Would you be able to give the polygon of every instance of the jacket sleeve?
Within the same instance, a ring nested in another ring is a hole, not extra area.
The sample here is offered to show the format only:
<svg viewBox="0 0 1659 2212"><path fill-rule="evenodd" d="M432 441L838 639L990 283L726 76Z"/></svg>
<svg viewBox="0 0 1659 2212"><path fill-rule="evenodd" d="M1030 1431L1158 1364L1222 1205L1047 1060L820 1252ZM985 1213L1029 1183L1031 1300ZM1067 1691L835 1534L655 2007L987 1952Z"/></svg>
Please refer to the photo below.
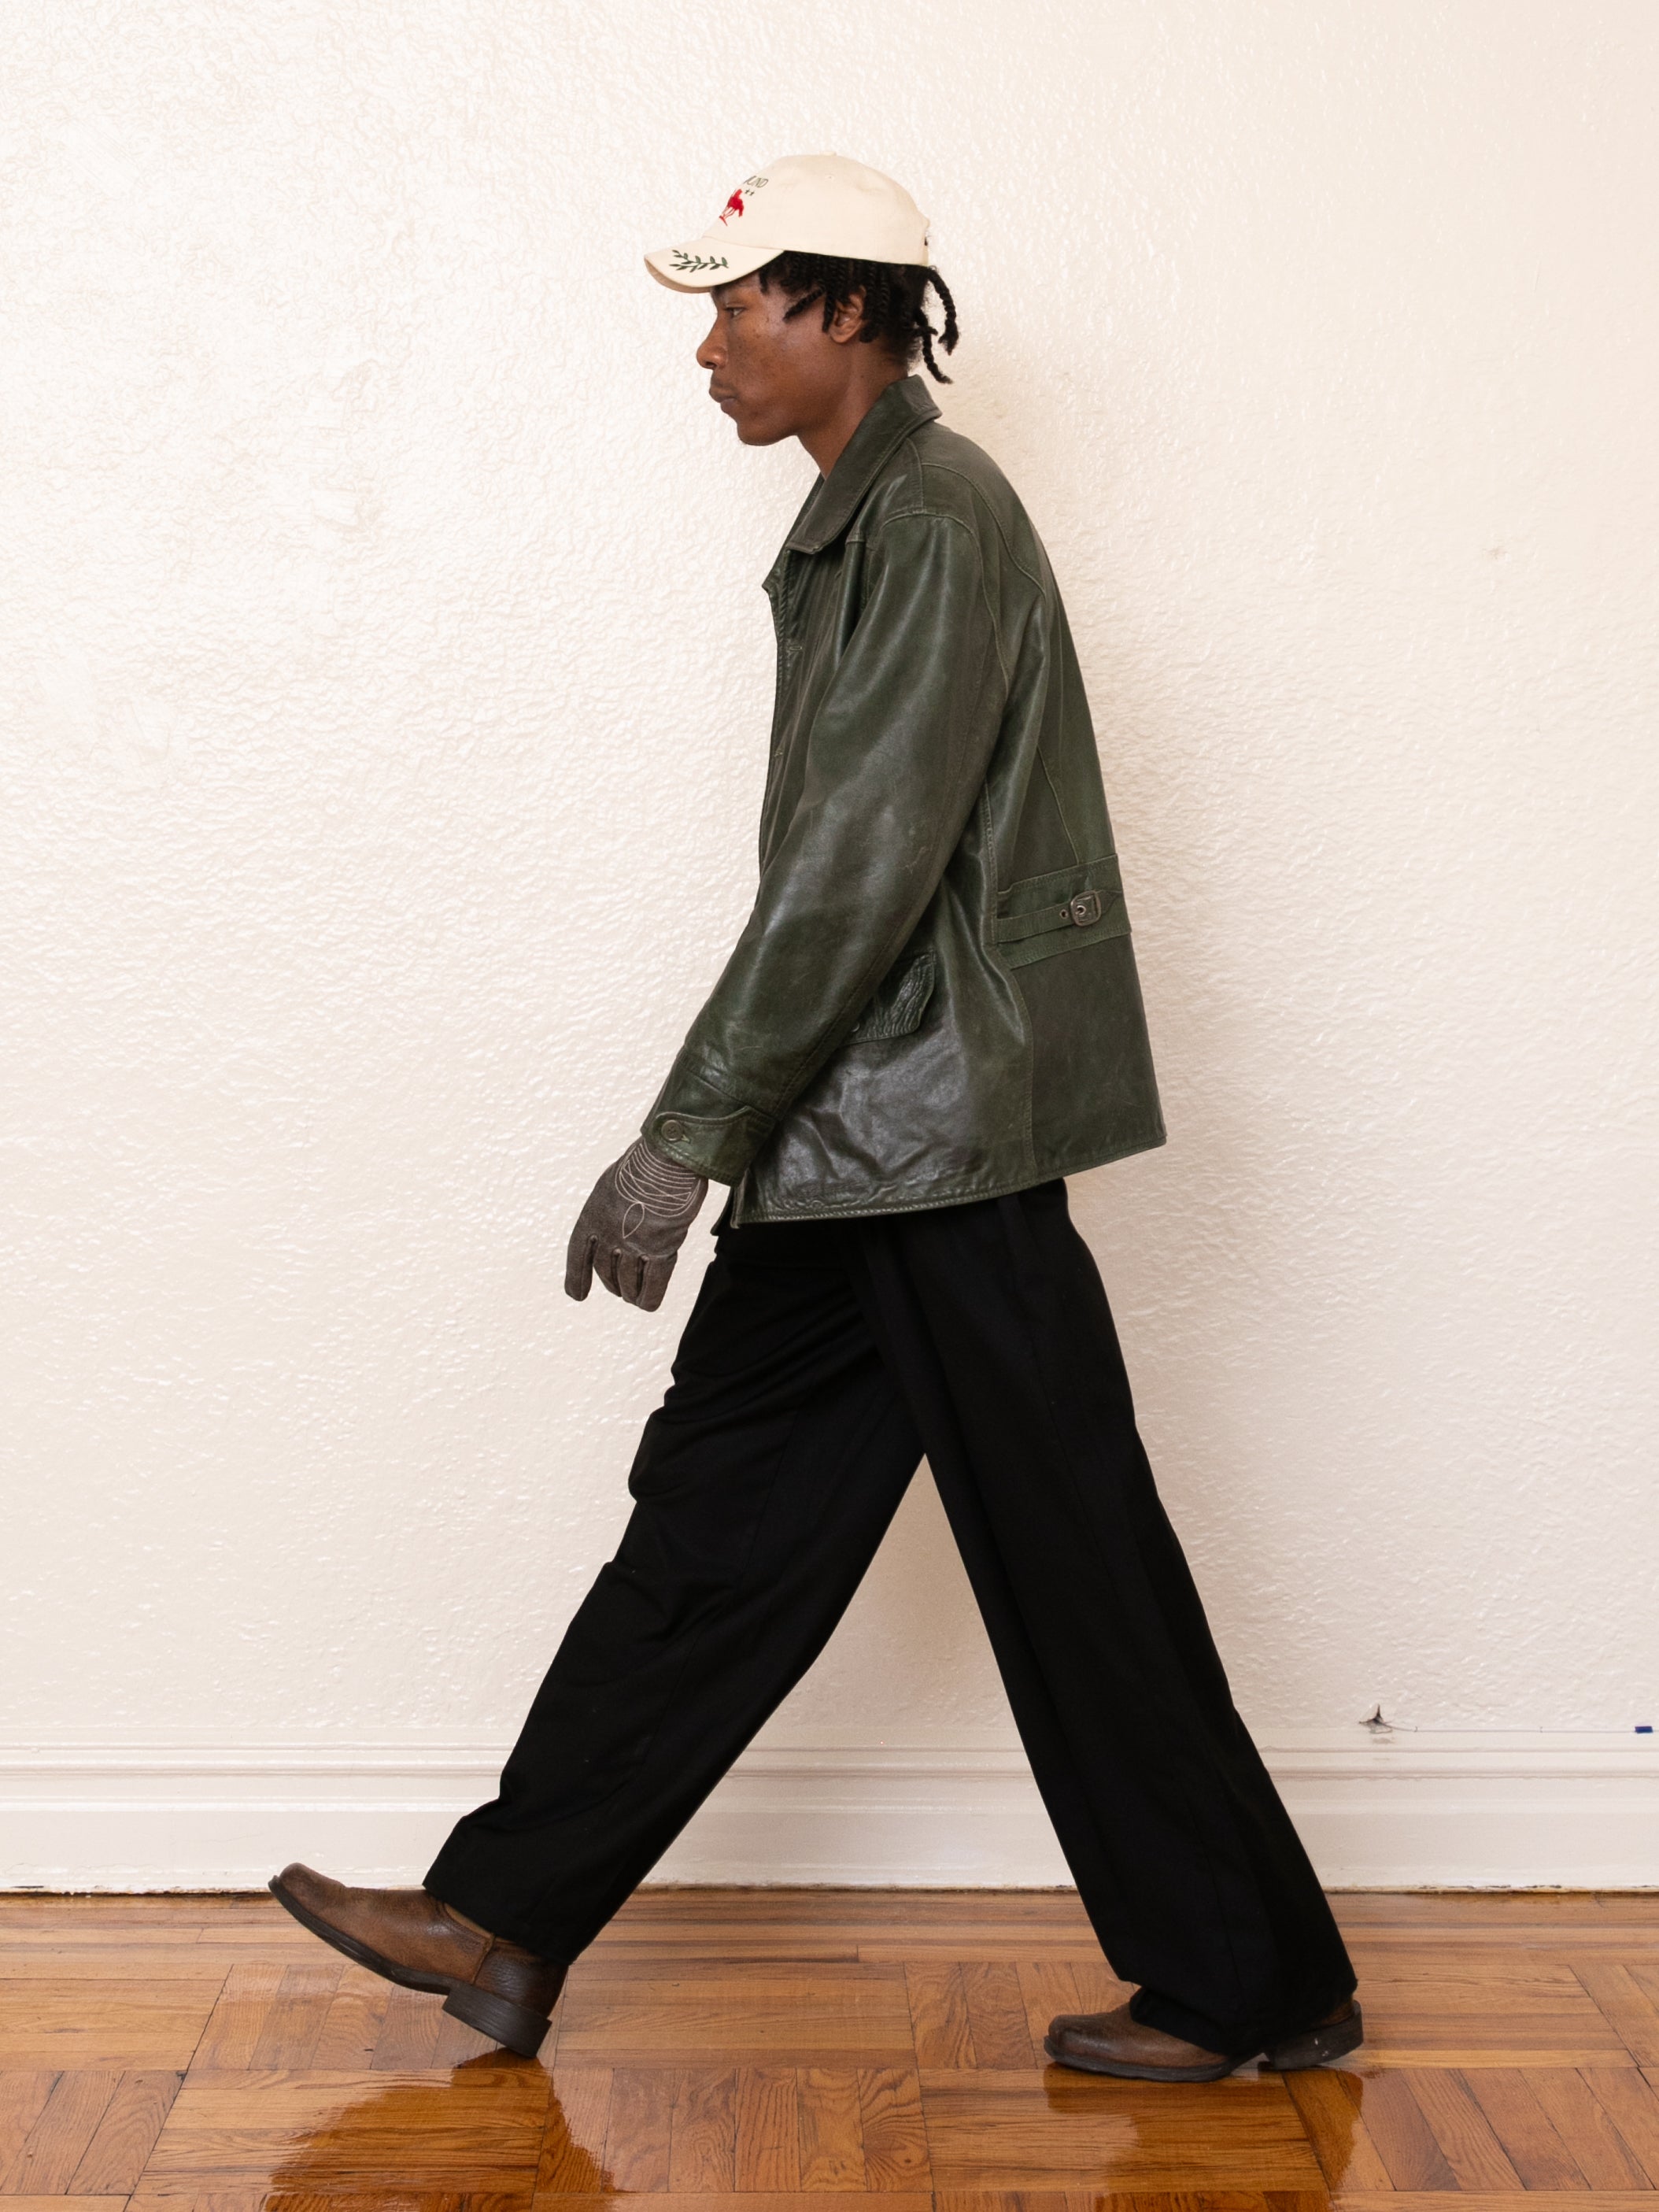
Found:
<svg viewBox="0 0 1659 2212"><path fill-rule="evenodd" d="M787 833L763 872L753 910L641 1130L654 1148L704 1176L736 1182L790 1103L844 1040L932 900L984 781L1007 690L975 534L957 518L918 514L887 521L870 541L865 602L811 727L803 787Z"/></svg>

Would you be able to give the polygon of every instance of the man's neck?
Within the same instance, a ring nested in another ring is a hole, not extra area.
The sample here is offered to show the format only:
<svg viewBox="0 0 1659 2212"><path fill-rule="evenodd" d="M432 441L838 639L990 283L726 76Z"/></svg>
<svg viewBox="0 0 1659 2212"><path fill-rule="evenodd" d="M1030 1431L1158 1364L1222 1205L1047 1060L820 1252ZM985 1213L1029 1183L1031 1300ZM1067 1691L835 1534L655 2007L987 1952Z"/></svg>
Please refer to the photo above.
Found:
<svg viewBox="0 0 1659 2212"><path fill-rule="evenodd" d="M817 467L821 476L827 479L862 420L886 389L904 378L905 371L860 377L849 385L830 415L797 434L800 442Z"/></svg>

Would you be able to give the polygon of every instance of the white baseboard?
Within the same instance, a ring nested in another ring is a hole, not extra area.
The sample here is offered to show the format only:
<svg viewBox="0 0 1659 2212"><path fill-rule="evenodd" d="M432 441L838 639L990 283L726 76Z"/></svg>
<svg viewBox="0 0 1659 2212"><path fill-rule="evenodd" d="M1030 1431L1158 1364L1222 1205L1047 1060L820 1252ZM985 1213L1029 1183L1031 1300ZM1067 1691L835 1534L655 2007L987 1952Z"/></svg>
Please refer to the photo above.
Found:
<svg viewBox="0 0 1659 2212"><path fill-rule="evenodd" d="M15 1889L205 1890L257 1888L285 1861L299 1856L355 1882L417 1880L456 1816L495 1792L499 1749L430 1745L313 1747L0 1747L0 1887ZM1263 1735L1261 1749L1322 1879L1328 1887L1659 1887L1659 1739L1589 1733L1368 1733L1359 1729ZM749 1751L656 1869L654 1880L696 1883L1024 1887L1065 1886L1069 1877L1021 1753L1015 1749L767 1747Z"/></svg>

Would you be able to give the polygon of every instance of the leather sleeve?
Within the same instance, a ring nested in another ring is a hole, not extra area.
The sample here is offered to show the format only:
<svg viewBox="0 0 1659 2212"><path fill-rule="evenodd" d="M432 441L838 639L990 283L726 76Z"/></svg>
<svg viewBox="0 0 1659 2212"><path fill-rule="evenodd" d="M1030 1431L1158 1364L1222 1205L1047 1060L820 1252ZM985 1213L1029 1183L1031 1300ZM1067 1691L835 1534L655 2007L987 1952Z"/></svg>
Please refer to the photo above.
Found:
<svg viewBox="0 0 1659 2212"><path fill-rule="evenodd" d="M793 1100L842 1043L932 900L981 790L1000 723L1007 689L974 532L956 517L919 513L886 521L869 543L864 605L811 725L804 787L787 834L763 872L753 911L644 1124L642 1133L659 1152L709 1178L736 1182Z"/></svg>

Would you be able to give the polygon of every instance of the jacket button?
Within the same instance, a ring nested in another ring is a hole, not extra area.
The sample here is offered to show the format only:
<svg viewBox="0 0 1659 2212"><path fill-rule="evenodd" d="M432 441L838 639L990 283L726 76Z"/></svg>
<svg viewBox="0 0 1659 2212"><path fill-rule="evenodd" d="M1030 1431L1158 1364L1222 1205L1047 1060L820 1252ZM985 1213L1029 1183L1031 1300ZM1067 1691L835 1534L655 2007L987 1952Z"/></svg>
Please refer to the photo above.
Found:
<svg viewBox="0 0 1659 2212"><path fill-rule="evenodd" d="M684 1122L678 1118L671 1116L664 1120L659 1125L659 1133L664 1139L669 1141L678 1141L685 1133Z"/></svg>

